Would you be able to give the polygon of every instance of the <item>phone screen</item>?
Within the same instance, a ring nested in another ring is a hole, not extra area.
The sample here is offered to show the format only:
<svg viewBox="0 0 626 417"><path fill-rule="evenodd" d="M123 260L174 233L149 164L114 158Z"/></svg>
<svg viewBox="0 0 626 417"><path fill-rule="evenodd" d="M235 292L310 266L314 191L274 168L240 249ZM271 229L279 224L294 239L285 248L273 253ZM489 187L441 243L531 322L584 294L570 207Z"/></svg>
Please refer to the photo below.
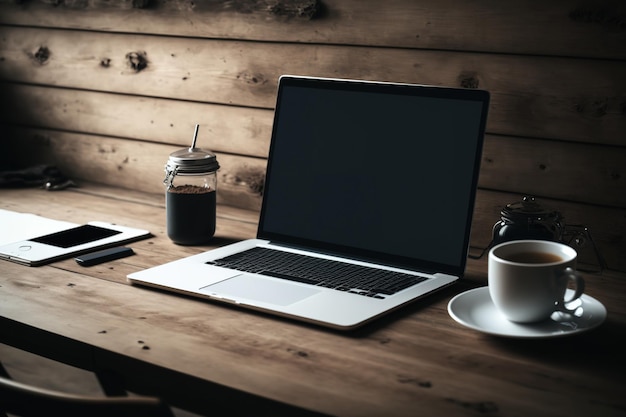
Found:
<svg viewBox="0 0 626 417"><path fill-rule="evenodd" d="M69 248L75 246L102 239L122 233L120 231L103 228L91 225L83 225L74 228L59 232L31 239L31 241L63 248Z"/></svg>

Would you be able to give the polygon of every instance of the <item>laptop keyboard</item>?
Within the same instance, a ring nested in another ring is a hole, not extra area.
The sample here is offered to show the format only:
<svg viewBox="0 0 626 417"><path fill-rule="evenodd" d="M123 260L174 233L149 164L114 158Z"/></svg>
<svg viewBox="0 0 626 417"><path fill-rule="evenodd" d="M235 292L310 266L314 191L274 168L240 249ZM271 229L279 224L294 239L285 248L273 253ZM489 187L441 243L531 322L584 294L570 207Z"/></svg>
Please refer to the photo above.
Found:
<svg viewBox="0 0 626 417"><path fill-rule="evenodd" d="M428 279L427 278L403 273L362 266L259 247L251 249L213 261L207 262L209 264L252 273L256 273L283 279L315 285L364 296L381 299Z"/></svg>

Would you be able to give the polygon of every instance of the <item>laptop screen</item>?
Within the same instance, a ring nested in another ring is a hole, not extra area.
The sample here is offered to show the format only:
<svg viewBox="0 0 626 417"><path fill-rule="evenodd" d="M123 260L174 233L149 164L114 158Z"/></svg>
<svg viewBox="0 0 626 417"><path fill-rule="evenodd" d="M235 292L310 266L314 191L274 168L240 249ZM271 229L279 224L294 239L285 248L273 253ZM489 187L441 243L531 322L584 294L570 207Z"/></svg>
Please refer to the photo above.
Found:
<svg viewBox="0 0 626 417"><path fill-rule="evenodd" d="M389 263L401 266L461 275L465 266L489 97L486 91L410 85L282 76L280 81L258 234L259 238L326 251L345 256Z"/></svg>

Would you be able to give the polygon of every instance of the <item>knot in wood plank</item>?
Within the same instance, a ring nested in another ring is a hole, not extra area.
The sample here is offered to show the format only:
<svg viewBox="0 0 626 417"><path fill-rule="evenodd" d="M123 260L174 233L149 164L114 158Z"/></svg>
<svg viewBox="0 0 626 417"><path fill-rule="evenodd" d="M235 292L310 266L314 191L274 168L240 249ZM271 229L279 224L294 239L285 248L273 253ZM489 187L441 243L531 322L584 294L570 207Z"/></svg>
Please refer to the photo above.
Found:
<svg viewBox="0 0 626 417"><path fill-rule="evenodd" d="M126 54L126 59L128 64L132 70L138 73L148 67L147 52L130 52Z"/></svg>
<svg viewBox="0 0 626 417"><path fill-rule="evenodd" d="M569 13L569 18L575 22L596 24L612 31L622 31L626 30L626 10L617 8L613 5L586 4L575 9Z"/></svg>
<svg viewBox="0 0 626 417"><path fill-rule="evenodd" d="M274 4L269 6L268 10L270 14L277 16L293 18L293 17L307 19L305 20L310 20L316 17L319 13L321 6L319 0L307 0L303 1L279 1Z"/></svg>
<svg viewBox="0 0 626 417"><path fill-rule="evenodd" d="M47 63L51 55L51 52L47 46L40 46L31 56L34 61L39 65L43 65Z"/></svg>
<svg viewBox="0 0 626 417"><path fill-rule="evenodd" d="M485 414L495 413L499 411L499 407L496 403L489 401L480 401L476 402L464 401L452 398L446 398L446 401L460 406L466 409Z"/></svg>
<svg viewBox="0 0 626 417"><path fill-rule="evenodd" d="M132 0L132 8L139 9L146 9L150 7L151 5L151 0Z"/></svg>
<svg viewBox="0 0 626 417"><path fill-rule="evenodd" d="M477 73L472 71L465 71L460 74L458 78L459 84L462 88L475 89L479 88L479 81Z"/></svg>

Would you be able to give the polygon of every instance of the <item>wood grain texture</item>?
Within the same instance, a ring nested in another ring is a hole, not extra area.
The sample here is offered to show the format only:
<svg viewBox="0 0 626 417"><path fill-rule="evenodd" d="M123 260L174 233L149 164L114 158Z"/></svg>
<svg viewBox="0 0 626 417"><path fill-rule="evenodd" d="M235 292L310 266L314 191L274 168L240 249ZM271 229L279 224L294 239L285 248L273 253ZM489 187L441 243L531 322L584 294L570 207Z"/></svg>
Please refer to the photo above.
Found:
<svg viewBox="0 0 626 417"><path fill-rule="evenodd" d="M25 0L18 3L12 0L1 0L0 5L0 23L132 33L140 33L226 39L237 39L324 44L343 44L459 51L464 50L504 53L626 59L626 8L621 2L609 0L560 0L541 3L531 0L518 0L503 2L483 1L468 3L462 0L388 0L384 2L355 0L242 1L222 0L191 1L151 0L148 7L143 9L132 7L136 2L124 1L49 1Z"/></svg>
<svg viewBox="0 0 626 417"><path fill-rule="evenodd" d="M0 83L4 93L5 113L0 118L20 125L45 127L49 129L122 138L188 147L191 143L196 122L200 124L198 146L214 151L266 158L268 153L273 113L271 110L220 105L198 102L116 94L81 90L53 88L32 85ZM8 97L20 97L14 101Z"/></svg>
<svg viewBox="0 0 626 417"><path fill-rule="evenodd" d="M62 172L79 183L83 180L107 184L128 189L159 194L164 192L165 165L171 153L181 148L176 146L73 133L41 130L32 130L17 144L10 150L28 165L47 164L62 167ZM218 202L258 210L264 181L266 160L262 158L257 158L217 153L217 159L221 167L217 174L218 178Z"/></svg>
<svg viewBox="0 0 626 417"><path fill-rule="evenodd" d="M274 105L278 77L284 73L453 86L470 86L489 90L493 96L487 128L490 133L624 145L626 89L626 62L479 54L475 53L317 45L306 46L287 44L195 39L4 27L0 43L0 80L149 97L272 109ZM147 62L141 70L129 61L128 54L142 54Z"/></svg>
<svg viewBox="0 0 626 417"><path fill-rule="evenodd" d="M501 136L488 136L485 143L479 183L482 188L513 191L519 193L572 201L616 207L626 207L626 175L624 163L626 159L626 147L592 146L585 144L532 140L524 138Z"/></svg>

